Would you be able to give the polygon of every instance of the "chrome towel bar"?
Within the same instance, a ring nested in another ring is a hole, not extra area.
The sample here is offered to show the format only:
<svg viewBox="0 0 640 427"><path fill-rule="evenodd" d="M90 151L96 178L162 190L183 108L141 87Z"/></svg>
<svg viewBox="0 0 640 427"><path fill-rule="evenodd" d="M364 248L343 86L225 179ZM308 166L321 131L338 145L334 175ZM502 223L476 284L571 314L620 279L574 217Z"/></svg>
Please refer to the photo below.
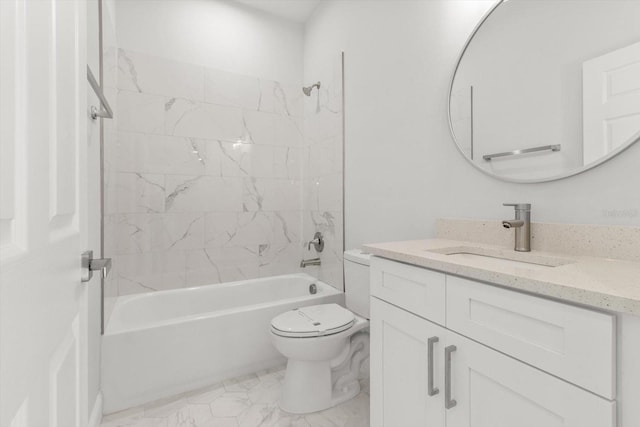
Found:
<svg viewBox="0 0 640 427"><path fill-rule="evenodd" d="M89 66L87 64L87 77L90 84L95 93L98 97L101 104L100 108L91 105L91 116L95 121L98 117L113 119L113 112L108 102L105 97L101 87L96 80Z"/></svg>
<svg viewBox="0 0 640 427"><path fill-rule="evenodd" d="M556 152L561 150L561 144L557 144L555 145L549 145L530 148L524 149L486 155L482 156L485 161L489 161L494 158L518 155L542 151L552 151Z"/></svg>

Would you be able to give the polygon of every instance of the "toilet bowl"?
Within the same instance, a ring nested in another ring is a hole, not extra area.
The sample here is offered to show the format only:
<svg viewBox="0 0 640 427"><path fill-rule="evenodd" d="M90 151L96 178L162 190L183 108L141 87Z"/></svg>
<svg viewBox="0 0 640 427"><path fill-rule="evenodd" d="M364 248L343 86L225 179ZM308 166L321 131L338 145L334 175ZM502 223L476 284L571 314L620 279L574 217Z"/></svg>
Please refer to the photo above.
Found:
<svg viewBox="0 0 640 427"><path fill-rule="evenodd" d="M369 338L367 329L369 325L369 292L368 273L369 255L363 254L359 250L345 251L345 279L347 306L354 309L356 313L337 304L325 304L298 308L281 314L271 320L271 340L276 349L288 359L283 388L279 404L280 408L286 412L298 414L320 411L339 404L356 396L360 390L358 378L361 363L369 356Z"/></svg>

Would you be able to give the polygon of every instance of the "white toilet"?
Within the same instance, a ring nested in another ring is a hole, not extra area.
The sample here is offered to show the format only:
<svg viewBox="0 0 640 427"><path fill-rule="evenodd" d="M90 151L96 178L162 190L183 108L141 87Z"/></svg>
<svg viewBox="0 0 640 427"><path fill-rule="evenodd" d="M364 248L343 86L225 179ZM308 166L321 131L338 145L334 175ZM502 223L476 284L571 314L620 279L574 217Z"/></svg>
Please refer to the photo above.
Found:
<svg viewBox="0 0 640 427"><path fill-rule="evenodd" d="M320 411L339 404L356 396L360 390L358 379L361 362L369 356L369 335L363 330L369 326L369 255L357 250L348 250L344 254L345 294L348 310L336 304L325 304L298 308L279 315L271 320L271 336L273 344L288 360L283 389L279 404L281 409L290 413L299 414Z"/></svg>

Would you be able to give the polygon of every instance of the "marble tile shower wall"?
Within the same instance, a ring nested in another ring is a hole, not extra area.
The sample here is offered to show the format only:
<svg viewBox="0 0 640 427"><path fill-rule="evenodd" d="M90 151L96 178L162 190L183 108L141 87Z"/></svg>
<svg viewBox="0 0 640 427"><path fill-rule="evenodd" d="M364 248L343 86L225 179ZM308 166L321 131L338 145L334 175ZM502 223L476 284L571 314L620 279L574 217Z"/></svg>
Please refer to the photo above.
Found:
<svg viewBox="0 0 640 427"><path fill-rule="evenodd" d="M107 140L105 151L106 184L105 221L105 250L115 258L110 294L121 295L254 278L296 272L302 255L302 159L306 151L303 138L303 96L299 85L291 85L158 58L120 49L117 56L118 83L116 136Z"/></svg>
<svg viewBox="0 0 640 427"><path fill-rule="evenodd" d="M303 218L303 235L308 241L317 230L321 231L325 237L325 249L320 255L323 264L319 267L311 267L310 273L339 289L344 290L343 275L343 100L343 62L342 53L324 61L323 66L313 70L307 70L305 74L313 76L313 81L320 80L322 85L319 91L314 90L310 97L304 97L305 136L303 198L304 209ZM313 249L309 252L304 248L305 258L317 255Z"/></svg>

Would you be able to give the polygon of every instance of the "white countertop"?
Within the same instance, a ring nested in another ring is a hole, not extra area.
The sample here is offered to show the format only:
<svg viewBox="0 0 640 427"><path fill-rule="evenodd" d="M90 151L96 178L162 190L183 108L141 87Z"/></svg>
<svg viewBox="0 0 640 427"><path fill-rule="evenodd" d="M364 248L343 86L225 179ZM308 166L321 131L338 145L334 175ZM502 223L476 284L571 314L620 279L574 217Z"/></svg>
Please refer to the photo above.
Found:
<svg viewBox="0 0 640 427"><path fill-rule="evenodd" d="M537 251L512 254L516 251L497 246L462 241L439 239L422 240L369 244L362 246L365 251L377 256L439 271L495 284L514 289L585 305L601 309L640 316L640 263L629 261ZM555 257L572 261L568 264L541 269L502 265L481 258L475 259L453 260L451 256L430 251L450 247L471 247L501 252L521 259L534 261L538 257Z"/></svg>

